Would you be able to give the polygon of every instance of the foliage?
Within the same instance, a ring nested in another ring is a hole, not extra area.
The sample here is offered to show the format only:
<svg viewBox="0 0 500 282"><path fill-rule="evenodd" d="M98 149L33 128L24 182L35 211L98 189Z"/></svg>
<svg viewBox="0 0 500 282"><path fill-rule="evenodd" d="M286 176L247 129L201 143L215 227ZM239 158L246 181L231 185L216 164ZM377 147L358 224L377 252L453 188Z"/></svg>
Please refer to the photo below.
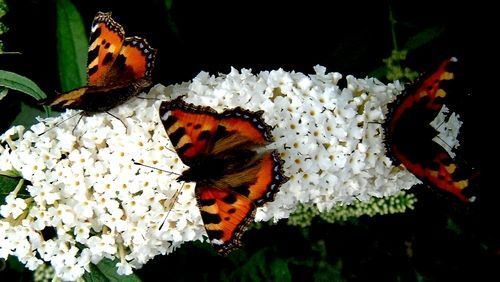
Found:
<svg viewBox="0 0 500 282"><path fill-rule="evenodd" d="M45 93L31 80L23 76L16 74L12 72L0 70L0 86L2 86L14 90L24 93L38 100L43 99L47 97Z"/></svg>
<svg viewBox="0 0 500 282"><path fill-rule="evenodd" d="M86 272L83 277L84 281L91 282L103 282L107 281L114 282L122 281L127 282L138 282L142 281L134 274L130 275L118 275L116 272L116 266L117 260L113 261L108 259L102 259L97 265L91 264L90 272Z"/></svg>
<svg viewBox="0 0 500 282"><path fill-rule="evenodd" d="M6 32L8 31L8 30L7 26L3 23L2 24L1 20L5 15L8 11L8 9L7 4L3 1L5 0L0 0L0 36ZM0 40L0 55L3 51L3 46L4 48L3 42L4 41Z"/></svg>
<svg viewBox="0 0 500 282"><path fill-rule="evenodd" d="M87 57L87 39L84 25L80 14L70 0L57 0L57 43L59 75L62 90L66 91L86 85L86 73L85 68Z"/></svg>

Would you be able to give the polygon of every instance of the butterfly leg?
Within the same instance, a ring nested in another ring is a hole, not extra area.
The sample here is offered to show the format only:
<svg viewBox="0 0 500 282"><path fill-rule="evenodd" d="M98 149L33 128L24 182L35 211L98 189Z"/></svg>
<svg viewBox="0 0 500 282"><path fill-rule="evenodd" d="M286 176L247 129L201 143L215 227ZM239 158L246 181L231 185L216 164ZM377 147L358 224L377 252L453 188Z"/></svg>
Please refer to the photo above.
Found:
<svg viewBox="0 0 500 282"><path fill-rule="evenodd" d="M77 112L77 113L55 124L54 126L39 134L38 136L41 136L51 130L55 128L61 124L67 121L80 114L81 114L81 112Z"/></svg>
<svg viewBox="0 0 500 282"><path fill-rule="evenodd" d="M174 194L172 199L169 205L167 213L162 223L159 228L159 230L161 230L167 219L170 213L173 208L174 204L175 204L180 193L184 187L185 183L186 182L183 182L181 188L177 190L176 191Z"/></svg>
<svg viewBox="0 0 500 282"><path fill-rule="evenodd" d="M81 114L77 122L73 128L71 132L72 132L73 136L74 135L74 131L75 131L77 127L84 115L82 114Z"/></svg>
<svg viewBox="0 0 500 282"><path fill-rule="evenodd" d="M106 111L106 113L113 117L121 122L127 131L128 131L128 128L124 121L120 118L113 114L108 111Z"/></svg>

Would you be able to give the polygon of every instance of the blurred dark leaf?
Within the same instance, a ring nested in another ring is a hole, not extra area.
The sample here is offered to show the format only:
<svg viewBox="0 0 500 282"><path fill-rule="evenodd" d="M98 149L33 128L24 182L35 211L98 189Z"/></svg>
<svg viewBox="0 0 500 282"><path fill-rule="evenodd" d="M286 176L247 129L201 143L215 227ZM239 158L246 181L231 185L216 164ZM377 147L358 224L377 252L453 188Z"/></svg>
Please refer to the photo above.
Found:
<svg viewBox="0 0 500 282"><path fill-rule="evenodd" d="M173 3L173 0L165 0L165 6L167 10L167 11L171 11Z"/></svg>
<svg viewBox="0 0 500 282"><path fill-rule="evenodd" d="M36 107L31 105L24 102L21 102L21 109L20 111L13 121L12 120L11 126L18 125L22 125L26 127L28 127L36 123L37 123L36 117L42 117L48 115L50 115L50 110L47 106L45 112Z"/></svg>
<svg viewBox="0 0 500 282"><path fill-rule="evenodd" d="M344 281L344 280L341 273L342 273L342 262L339 260L335 265L329 264L326 260L324 261L320 261L318 266L318 270L314 273L314 281Z"/></svg>
<svg viewBox="0 0 500 282"><path fill-rule="evenodd" d="M455 235L459 236L463 233L461 228L452 218L448 218L446 228L452 232L456 234Z"/></svg>
<svg viewBox="0 0 500 282"><path fill-rule="evenodd" d="M370 77L374 77L378 79L381 79L385 77L386 75L388 70L387 66L383 65L385 66L380 66L380 67L372 71L367 75Z"/></svg>
<svg viewBox="0 0 500 282"><path fill-rule="evenodd" d="M119 282L117 281L132 282L140 282L141 280L135 274L124 276L126 275L121 275L117 274L117 270L116 265L117 261L112 261L109 259L103 259L96 265L91 264L91 273L84 273L83 279L86 281L100 282L101 281L114 281Z"/></svg>
<svg viewBox="0 0 500 282"><path fill-rule="evenodd" d="M274 260L273 260L271 264L271 268L273 273L274 278L273 281L281 281L285 282L293 280L292 279L292 278L288 264L284 259L278 258Z"/></svg>
<svg viewBox="0 0 500 282"><path fill-rule="evenodd" d="M409 38L405 44L403 48L409 51L414 50L427 44L439 37L444 33L445 29L442 27L433 27L424 30Z"/></svg>
<svg viewBox="0 0 500 282"><path fill-rule="evenodd" d="M25 266L16 258L18 257L13 256L9 256L7 260L7 264L9 268L16 271L17 272L22 272L25 270Z"/></svg>
<svg viewBox="0 0 500 282"><path fill-rule="evenodd" d="M59 76L62 90L66 91L86 85L86 79L87 41L86 33L82 18L76 7L72 4L70 0L57 0L57 46L58 60Z"/></svg>
<svg viewBox="0 0 500 282"><path fill-rule="evenodd" d="M244 263L232 273L232 280L249 281L272 281L271 276L266 267L266 263L265 252L267 251L267 247L259 250L247 259L245 263Z"/></svg>

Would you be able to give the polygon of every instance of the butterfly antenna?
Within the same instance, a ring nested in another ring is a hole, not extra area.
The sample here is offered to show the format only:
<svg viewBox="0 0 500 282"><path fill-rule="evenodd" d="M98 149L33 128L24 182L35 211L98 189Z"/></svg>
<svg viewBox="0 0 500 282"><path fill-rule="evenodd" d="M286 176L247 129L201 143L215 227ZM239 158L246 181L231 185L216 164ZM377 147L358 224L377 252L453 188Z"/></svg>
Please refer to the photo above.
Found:
<svg viewBox="0 0 500 282"><path fill-rule="evenodd" d="M177 154L177 152L167 147L165 147L167 150L175 154Z"/></svg>
<svg viewBox="0 0 500 282"><path fill-rule="evenodd" d="M124 122L120 118L113 114L108 111L106 111L106 113L118 120L123 124L126 130L128 130L128 128Z"/></svg>
<svg viewBox="0 0 500 282"><path fill-rule="evenodd" d="M138 99L149 100L153 100L157 101L162 100L157 98L145 97L137 96Z"/></svg>
<svg viewBox="0 0 500 282"><path fill-rule="evenodd" d="M447 142L440 137L438 136L440 135L436 136L440 141L444 144L451 150L453 150L453 147L448 144Z"/></svg>
<svg viewBox="0 0 500 282"><path fill-rule="evenodd" d="M175 204L180 193L184 187L185 182L183 182L181 188L177 190L176 191L173 196L172 200L170 204L166 215L162 223L159 227L159 230L161 230L167 219L170 213L173 208L174 204Z"/></svg>
<svg viewBox="0 0 500 282"><path fill-rule="evenodd" d="M165 170L155 167L144 164L138 162L133 159L132 158L132 162L136 165L143 166L149 168L158 170L171 174L175 175L180 176L181 174L174 172Z"/></svg>
<svg viewBox="0 0 500 282"><path fill-rule="evenodd" d="M55 124L54 126L39 134L38 136L41 136L51 130L55 128L61 124L67 121L80 114L81 114L81 112L77 112L77 113Z"/></svg>
<svg viewBox="0 0 500 282"><path fill-rule="evenodd" d="M78 125L82 119L83 117L83 115L81 115L78 120L74 127L73 127L72 131L71 131L74 136L74 131L75 131Z"/></svg>

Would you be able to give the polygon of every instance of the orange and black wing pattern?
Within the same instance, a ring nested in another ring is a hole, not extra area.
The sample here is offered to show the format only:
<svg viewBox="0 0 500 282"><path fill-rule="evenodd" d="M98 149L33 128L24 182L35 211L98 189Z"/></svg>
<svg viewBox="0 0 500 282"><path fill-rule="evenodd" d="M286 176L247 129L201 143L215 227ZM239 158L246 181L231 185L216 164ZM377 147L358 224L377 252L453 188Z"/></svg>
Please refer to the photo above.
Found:
<svg viewBox="0 0 500 282"><path fill-rule="evenodd" d="M104 13L100 12L95 16L92 27L89 45L87 74L88 74L88 86L107 86L115 84L124 84L141 79L148 79L150 78L156 54L156 50L150 46L148 42L144 39L139 37L129 37L125 38L125 32L121 25L111 18L111 13Z"/></svg>
<svg viewBox="0 0 500 282"><path fill-rule="evenodd" d="M255 208L273 200L281 185L288 180L283 171L283 163L277 151L266 151L259 153L255 150L264 146L272 141L271 128L263 121L262 112L253 112L239 108L227 110L219 114L211 108L192 105L185 102L180 97L172 101L163 102L160 108L160 115L167 134L181 159L189 168L177 179L181 181L196 181L196 194L203 221L209 238L217 251L222 254L226 254L240 246L240 239L248 224L253 221Z"/></svg>
<svg viewBox="0 0 500 282"><path fill-rule="evenodd" d="M436 71L428 76L422 81L417 83L403 94L387 120L386 127L386 139L388 151L395 161L401 163L412 173L425 183L442 190L451 193L461 200L467 202L473 199L470 193L470 175L465 168L451 157L445 149L432 140L438 133L430 124L442 108L444 100L448 93L455 75L452 69L457 59L451 58L442 62Z"/></svg>
<svg viewBox="0 0 500 282"><path fill-rule="evenodd" d="M131 97L139 93L143 89L151 84L151 75L157 50L152 48L145 39L138 37L126 37L123 27L112 18L110 13L98 12L92 22L88 53L88 63L87 70L88 80L86 86L58 95L53 99L44 103L60 109L68 108L79 109L89 112L101 112L112 108L124 102Z"/></svg>
<svg viewBox="0 0 500 282"><path fill-rule="evenodd" d="M180 97L172 101L162 103L159 110L161 120L168 136L177 153L183 162L189 166L196 157L208 154L211 140L218 128L218 119L216 111L208 107L197 106L186 103Z"/></svg>
<svg viewBox="0 0 500 282"><path fill-rule="evenodd" d="M255 212L255 205L247 198L237 193L232 192L228 189L224 189L207 186L197 187L197 200L200 210L202 219L210 241L218 253L225 255L241 245L240 239L247 227L253 220Z"/></svg>
<svg viewBox="0 0 500 282"><path fill-rule="evenodd" d="M201 215L210 240L218 252L225 255L237 248L241 245L241 238L249 223L253 221L255 208L273 200L281 185L289 179L283 173L283 162L276 151L271 152L267 152L255 159L251 164L240 170L224 176L220 179L213 182L215 188L201 186L196 188L198 203L202 212ZM212 201L206 201L207 195L211 196ZM214 188L217 192L213 192Z"/></svg>
<svg viewBox="0 0 500 282"><path fill-rule="evenodd" d="M110 13L106 13L98 12L94 18L91 28L88 53L88 65L87 69L88 81L87 85L98 86L103 86L108 84L109 82L105 80L107 74L120 53L125 37L125 33L123 27L112 18Z"/></svg>

